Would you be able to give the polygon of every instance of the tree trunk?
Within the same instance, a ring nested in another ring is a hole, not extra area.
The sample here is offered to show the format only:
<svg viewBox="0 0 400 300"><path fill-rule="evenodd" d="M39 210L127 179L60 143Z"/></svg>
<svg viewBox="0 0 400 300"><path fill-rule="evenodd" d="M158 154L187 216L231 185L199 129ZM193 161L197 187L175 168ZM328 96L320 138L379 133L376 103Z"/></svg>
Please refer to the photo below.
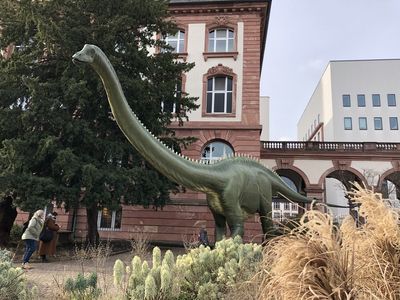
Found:
<svg viewBox="0 0 400 300"><path fill-rule="evenodd" d="M10 196L6 196L0 203L0 247L4 247L8 244L10 237L10 232L17 215L17 211L15 207L13 207L13 198Z"/></svg>
<svg viewBox="0 0 400 300"><path fill-rule="evenodd" d="M94 247L98 246L99 242L99 236L97 228L97 224L98 212L97 206L95 203L94 205L88 206L86 207L87 221L88 228L87 233L87 240L90 246L94 246Z"/></svg>

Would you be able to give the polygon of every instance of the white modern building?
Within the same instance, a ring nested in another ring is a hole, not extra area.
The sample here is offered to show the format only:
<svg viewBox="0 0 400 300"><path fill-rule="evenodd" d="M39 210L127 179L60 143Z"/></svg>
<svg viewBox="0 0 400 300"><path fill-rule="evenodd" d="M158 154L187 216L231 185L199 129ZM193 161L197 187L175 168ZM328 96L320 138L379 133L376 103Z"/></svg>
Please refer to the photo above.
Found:
<svg viewBox="0 0 400 300"><path fill-rule="evenodd" d="M330 142L348 142L395 143L400 141L399 119L400 115L400 59L377 59L373 60L354 60L332 61L328 64L298 123L298 139L305 141ZM325 185L326 198L328 202L346 205L345 190L340 181L334 178L325 178ZM396 188L390 188L389 198L396 199ZM346 214L346 209L337 209L333 212L338 215ZM374 173L373 169L363 170L363 173ZM392 183L388 180L387 185L391 187Z"/></svg>
<svg viewBox="0 0 400 300"><path fill-rule="evenodd" d="M400 59L378 59L374 60L357 60L331 61L326 68L298 123L298 139L306 141L329 141L352 142L395 142L400 140L399 122L400 114Z"/></svg>

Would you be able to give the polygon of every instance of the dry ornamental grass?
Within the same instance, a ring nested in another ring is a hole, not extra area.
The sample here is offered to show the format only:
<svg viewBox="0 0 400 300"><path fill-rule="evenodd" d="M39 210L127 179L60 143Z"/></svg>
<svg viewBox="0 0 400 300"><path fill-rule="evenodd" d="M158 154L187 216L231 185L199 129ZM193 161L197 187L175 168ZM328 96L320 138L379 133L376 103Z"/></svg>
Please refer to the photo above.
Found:
<svg viewBox="0 0 400 300"><path fill-rule="evenodd" d="M255 277L260 283L258 299L263 300L330 299L334 300L357 299L365 300L370 299L400 299L400 240L399 217L398 212L391 208L381 195L365 189L356 184L349 194L354 202L359 204L359 215L363 221L358 227L352 217L348 216L339 228L333 225L332 217L328 214L313 210L306 212L301 219L297 228L285 235L275 238L265 246L262 272Z"/></svg>

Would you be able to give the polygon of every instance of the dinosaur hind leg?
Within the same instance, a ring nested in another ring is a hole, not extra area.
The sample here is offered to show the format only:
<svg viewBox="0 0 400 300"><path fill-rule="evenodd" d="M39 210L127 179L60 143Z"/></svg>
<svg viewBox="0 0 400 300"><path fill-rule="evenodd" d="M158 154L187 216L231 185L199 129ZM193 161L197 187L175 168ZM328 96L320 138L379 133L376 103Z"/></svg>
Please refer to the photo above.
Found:
<svg viewBox="0 0 400 300"><path fill-rule="evenodd" d="M272 215L271 216L272 204L272 192L271 188L264 186L260 199L260 204L259 213L261 225L263 233L263 241L268 238L272 236L271 232L273 228Z"/></svg>
<svg viewBox="0 0 400 300"><path fill-rule="evenodd" d="M219 241L223 239L226 235L226 218L222 215L212 212L213 214L214 219L215 223L215 241Z"/></svg>

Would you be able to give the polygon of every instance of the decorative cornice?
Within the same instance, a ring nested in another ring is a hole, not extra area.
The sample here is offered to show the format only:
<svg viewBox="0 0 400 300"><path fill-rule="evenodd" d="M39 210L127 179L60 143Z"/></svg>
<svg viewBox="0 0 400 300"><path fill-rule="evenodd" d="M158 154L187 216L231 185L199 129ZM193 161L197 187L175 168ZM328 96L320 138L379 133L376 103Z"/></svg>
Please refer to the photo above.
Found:
<svg viewBox="0 0 400 300"><path fill-rule="evenodd" d="M217 4L213 3L203 3L199 4L193 3L190 6L186 5L170 3L169 8L169 12L171 15L188 14L208 14L235 13L264 13L267 6L267 2L259 2L257 3L221 3Z"/></svg>
<svg viewBox="0 0 400 300"><path fill-rule="evenodd" d="M210 76L218 74L230 75L231 76L235 75L235 72L234 74L233 69L226 66L221 65L223 64L219 64L216 66L209 68L206 74L208 76Z"/></svg>

